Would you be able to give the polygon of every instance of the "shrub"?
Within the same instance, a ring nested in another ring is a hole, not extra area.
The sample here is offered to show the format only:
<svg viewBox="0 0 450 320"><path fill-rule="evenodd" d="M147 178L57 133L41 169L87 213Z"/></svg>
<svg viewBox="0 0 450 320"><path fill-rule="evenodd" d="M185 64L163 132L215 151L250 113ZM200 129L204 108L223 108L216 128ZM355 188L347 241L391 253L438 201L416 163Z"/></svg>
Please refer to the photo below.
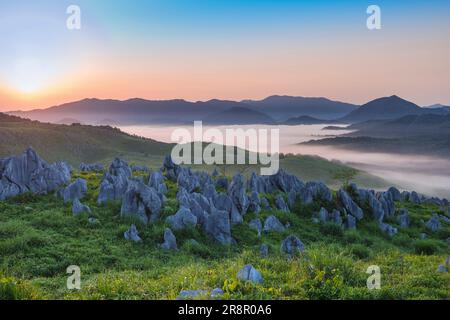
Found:
<svg viewBox="0 0 450 320"><path fill-rule="evenodd" d="M342 227L336 224L327 222L320 225L320 232L323 234L331 236L337 238L342 238L344 234Z"/></svg>
<svg viewBox="0 0 450 320"><path fill-rule="evenodd" d="M413 243L414 249L417 254L420 254L431 255L437 252L439 247L439 245L437 241L430 239L426 239L422 240L418 240Z"/></svg>
<svg viewBox="0 0 450 320"><path fill-rule="evenodd" d="M360 259L366 259L370 257L372 253L370 249L363 245L359 244L355 244L351 246L350 250L352 254L356 257Z"/></svg>

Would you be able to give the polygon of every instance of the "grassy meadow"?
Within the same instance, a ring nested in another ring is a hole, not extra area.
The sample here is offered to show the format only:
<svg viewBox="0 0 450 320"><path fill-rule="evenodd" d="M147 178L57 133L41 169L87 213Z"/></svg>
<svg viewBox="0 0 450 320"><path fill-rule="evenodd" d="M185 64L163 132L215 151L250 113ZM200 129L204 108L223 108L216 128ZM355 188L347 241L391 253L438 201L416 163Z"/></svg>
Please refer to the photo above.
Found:
<svg viewBox="0 0 450 320"><path fill-rule="evenodd" d="M263 234L261 239L247 224L233 226L232 234L238 243L233 246L222 246L212 241L197 228L175 232L179 250L167 252L159 248L166 225L163 218L177 212L176 185L170 182L168 197L160 222L147 226L120 217L120 203L98 206L96 202L101 174L77 174L88 180L89 195L82 201L90 206L96 223L89 223L87 214L73 218L70 206L53 195L41 196L26 194L0 203L0 299L175 299L182 290L211 290L218 287L224 290L224 299L446 299L450 297L450 274L437 272L438 265L444 262L450 250L450 245L444 241L450 236L450 226L446 223L440 231L434 234L427 232L423 222L440 209L431 205L413 205L409 203L397 203L397 208L405 207L410 211L411 225L410 229L401 229L393 239L381 232L375 222L368 218L360 222L357 230L345 230L332 224L312 222L312 214L320 208L321 203L305 207L299 204L292 213L273 211L259 213L261 220L274 213L283 223L289 222L290 228L284 233ZM306 253L290 259L280 253L281 242L289 233L298 236L306 245ZM246 264L251 264L262 273L265 280L262 286L239 282L235 275ZM68 290L66 268L70 265L78 265L81 269L81 290ZM381 267L381 290L368 290L366 270L371 264ZM136 224L143 240L140 244L127 241L122 236L132 223ZM269 255L266 259L259 256L259 248L262 243L269 244ZM253 212L245 216L246 222L257 216ZM419 235L424 232L428 234L427 239L421 240ZM273 202L273 195L267 198ZM331 208L332 204L322 204Z"/></svg>

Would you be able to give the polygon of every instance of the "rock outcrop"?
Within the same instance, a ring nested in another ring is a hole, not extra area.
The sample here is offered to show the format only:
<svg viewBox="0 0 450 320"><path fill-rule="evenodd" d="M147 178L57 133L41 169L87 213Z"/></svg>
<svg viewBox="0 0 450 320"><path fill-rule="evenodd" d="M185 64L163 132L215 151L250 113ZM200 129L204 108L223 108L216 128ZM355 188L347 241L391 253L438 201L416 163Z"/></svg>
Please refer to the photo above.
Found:
<svg viewBox="0 0 450 320"><path fill-rule="evenodd" d="M129 166L126 162L120 159L116 158L112 163L108 171L104 176L100 185L100 189L97 203L101 204L105 203L109 201L117 200L121 200L123 196L127 190L128 186L128 180L131 178L132 174L131 168Z"/></svg>
<svg viewBox="0 0 450 320"><path fill-rule="evenodd" d="M80 172L88 172L99 173L104 171L104 166L101 164L91 164L81 163L79 167Z"/></svg>
<svg viewBox="0 0 450 320"><path fill-rule="evenodd" d="M78 177L75 181L70 184L65 188L60 190L57 194L63 199L64 203L72 202L76 199L80 200L84 198L88 190L87 187L87 181L83 179L79 178Z"/></svg>
<svg viewBox="0 0 450 320"><path fill-rule="evenodd" d="M438 215L434 213L427 223L426 222L426 227L432 232L436 232L440 230L441 228L441 223Z"/></svg>
<svg viewBox="0 0 450 320"><path fill-rule="evenodd" d="M75 198L72 205L72 214L75 216L79 215L83 213L87 213L90 214L91 212L91 211L90 207L81 203L78 198Z"/></svg>
<svg viewBox="0 0 450 320"><path fill-rule="evenodd" d="M264 223L264 227L263 230L265 233L274 232L283 232L287 229L285 227L275 216L271 215L272 216L267 217Z"/></svg>
<svg viewBox="0 0 450 320"><path fill-rule="evenodd" d="M167 228L166 227L164 234L164 242L160 245L163 250L178 250L177 244L176 242L176 238L171 229Z"/></svg>
<svg viewBox="0 0 450 320"><path fill-rule="evenodd" d="M251 282L255 284L261 284L265 281L264 280L260 272L255 269L252 265L247 265L239 271L237 275L238 280Z"/></svg>
<svg viewBox="0 0 450 320"><path fill-rule="evenodd" d="M283 240L281 247L281 252L289 255L292 256L305 251L305 247L301 240L295 236L291 235L289 236Z"/></svg>
<svg viewBox="0 0 450 320"><path fill-rule="evenodd" d="M142 240L139 235L138 231L135 225L133 223L130 228L126 231L124 233L124 238L127 240L137 242L143 241Z"/></svg>
<svg viewBox="0 0 450 320"><path fill-rule="evenodd" d="M172 229L176 230L180 230L189 227L195 227L197 224L197 217L191 213L190 209L183 207L181 207L175 215L170 216L166 218L166 222L170 225Z"/></svg>
<svg viewBox="0 0 450 320"><path fill-rule="evenodd" d="M37 153L30 147L23 155L6 158L0 160L0 200L2 200L29 192L36 194L47 194L56 191L63 186L70 182L71 176L71 168L67 163L61 162L49 164L39 157Z"/></svg>
<svg viewBox="0 0 450 320"><path fill-rule="evenodd" d="M145 185L142 181L129 180L127 183L127 188L122 201L121 212L121 216L126 217L135 217L145 224L155 222L159 217L162 206L161 200L155 189Z"/></svg>
<svg viewBox="0 0 450 320"><path fill-rule="evenodd" d="M359 220L361 220L364 216L362 209L355 203L345 190L341 189L338 192L338 197L342 205L346 210L346 211L354 217Z"/></svg>

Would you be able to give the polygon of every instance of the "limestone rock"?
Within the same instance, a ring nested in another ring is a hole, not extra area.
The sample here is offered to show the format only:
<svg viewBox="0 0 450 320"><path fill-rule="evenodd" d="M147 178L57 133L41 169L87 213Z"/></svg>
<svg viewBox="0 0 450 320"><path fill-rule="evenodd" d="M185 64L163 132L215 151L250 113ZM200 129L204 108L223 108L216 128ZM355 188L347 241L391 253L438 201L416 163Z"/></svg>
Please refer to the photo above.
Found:
<svg viewBox="0 0 450 320"><path fill-rule="evenodd" d="M380 223L379 226L380 230L388 235L392 237L393 236L398 232L397 228L394 227L386 223Z"/></svg>
<svg viewBox="0 0 450 320"><path fill-rule="evenodd" d="M264 227L263 231L267 233L270 232L284 232L285 230L285 226L274 216L272 215L268 217L267 218L264 223Z"/></svg>
<svg viewBox="0 0 450 320"><path fill-rule="evenodd" d="M121 209L121 216L125 217L130 216L138 218L142 223L146 224L150 222L155 222L159 217L162 206L161 200L156 190L139 181L130 180L126 191L123 198Z"/></svg>
<svg viewBox="0 0 450 320"><path fill-rule="evenodd" d="M338 192L338 196L343 206L347 211L349 213L354 217L359 220L361 220L362 219L364 215L362 210L351 198L345 190L341 189Z"/></svg>
<svg viewBox="0 0 450 320"><path fill-rule="evenodd" d="M408 215L408 210L403 208L403 209L400 210L400 214L397 218L397 220L401 228L408 228L410 224L409 213Z"/></svg>
<svg viewBox="0 0 450 320"><path fill-rule="evenodd" d="M130 229L124 232L124 238L127 240L137 242L143 241L142 240L140 237L136 227L133 223L130 228Z"/></svg>
<svg viewBox="0 0 450 320"><path fill-rule="evenodd" d="M76 199L80 200L83 199L87 192L87 184L86 180L79 178L77 178L77 179L66 187L67 188L62 189L58 192L59 196L63 199L64 203L72 202Z"/></svg>
<svg viewBox="0 0 450 320"><path fill-rule="evenodd" d="M176 237L171 230L172 229L166 228L164 234L164 241L161 245L161 248L165 250L176 250L178 249L176 241Z"/></svg>
<svg viewBox="0 0 450 320"><path fill-rule="evenodd" d="M295 236L291 235L284 239L282 243L281 248L282 253L284 253L292 256L296 254L301 253L305 251L305 247L301 240Z"/></svg>
<svg viewBox="0 0 450 320"><path fill-rule="evenodd" d="M231 236L231 226L229 214L225 211L219 210L215 208L212 208L212 213L208 216L203 228L206 234L207 234L216 240L220 243L225 245L232 244L233 240Z"/></svg>
<svg viewBox="0 0 450 320"><path fill-rule="evenodd" d="M441 228L441 223L438 215L437 214L433 214L429 221L426 224L426 226L430 231L435 232L439 231Z"/></svg>
<svg viewBox="0 0 450 320"><path fill-rule="evenodd" d="M289 208L285 201L283 197L280 194L276 196L275 201L275 205L278 210L285 212L290 212Z"/></svg>
<svg viewBox="0 0 450 320"><path fill-rule="evenodd" d="M71 174L71 168L66 162L60 162L52 164L47 163L37 155L37 154L32 148L28 148L23 155L6 158L0 160L0 200L2 200L28 192L36 194L47 194L57 190L64 185L70 182Z"/></svg>
<svg viewBox="0 0 450 320"><path fill-rule="evenodd" d="M78 198L75 198L72 205L72 213L75 217L76 216L82 213L86 213L90 214L91 213L91 209L87 205L83 205L79 200Z"/></svg>
<svg viewBox="0 0 450 320"><path fill-rule="evenodd" d="M186 207L181 207L176 214L171 216L167 217L166 222L170 225L172 229L176 230L180 230L185 228L188 227L195 227L197 224L197 217L191 213L190 209L184 208Z"/></svg>
<svg viewBox="0 0 450 320"><path fill-rule="evenodd" d="M101 164L91 164L81 163L79 167L80 172L92 172L96 173L103 172L104 170L104 166Z"/></svg>
<svg viewBox="0 0 450 320"><path fill-rule="evenodd" d="M254 219L249 222L249 227L252 229L256 230L258 234L258 237L261 237L262 227L263 229L262 224L260 219Z"/></svg>
<svg viewBox="0 0 450 320"><path fill-rule="evenodd" d="M249 281L256 284L261 284L265 281L264 280L260 272L255 269L252 265L247 265L239 271L237 275L237 278L242 281Z"/></svg>
<svg viewBox="0 0 450 320"><path fill-rule="evenodd" d="M100 185L100 189L98 198L97 202L100 204L115 200L121 200L127 190L128 186L128 181L131 177L132 173L131 169L126 162L120 159L115 158L109 168L108 172L104 176Z"/></svg>

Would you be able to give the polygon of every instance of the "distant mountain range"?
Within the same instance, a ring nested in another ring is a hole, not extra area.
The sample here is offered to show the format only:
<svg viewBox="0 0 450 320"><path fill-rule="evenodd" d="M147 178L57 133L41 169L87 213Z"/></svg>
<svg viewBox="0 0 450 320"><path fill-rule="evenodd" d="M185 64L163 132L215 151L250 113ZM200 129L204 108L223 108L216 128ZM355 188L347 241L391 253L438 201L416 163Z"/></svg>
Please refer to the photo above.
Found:
<svg viewBox="0 0 450 320"><path fill-rule="evenodd" d="M436 114L426 114L408 115L392 120L373 120L354 124L345 128L353 132L336 137L310 141L305 144L311 145L332 146L347 149L368 152L401 153L427 155L435 155L445 157L450 156L450 113L446 115Z"/></svg>
<svg viewBox="0 0 450 320"><path fill-rule="evenodd" d="M353 123L374 120L386 120L393 119L408 115L433 114L443 115L450 114L450 107L440 105L424 108L396 96L379 98L361 106L331 100L324 98L315 98L280 96L272 96L262 100L249 100L237 101L215 100L192 102L181 100L155 100L131 99L123 101L115 100L86 99L44 109L8 112L9 114L40 121L56 123L72 123L76 121L89 124L136 125L143 124L191 124L196 120L202 120L207 123L219 125L240 124L284 124L288 125L307 124L322 124Z"/></svg>

